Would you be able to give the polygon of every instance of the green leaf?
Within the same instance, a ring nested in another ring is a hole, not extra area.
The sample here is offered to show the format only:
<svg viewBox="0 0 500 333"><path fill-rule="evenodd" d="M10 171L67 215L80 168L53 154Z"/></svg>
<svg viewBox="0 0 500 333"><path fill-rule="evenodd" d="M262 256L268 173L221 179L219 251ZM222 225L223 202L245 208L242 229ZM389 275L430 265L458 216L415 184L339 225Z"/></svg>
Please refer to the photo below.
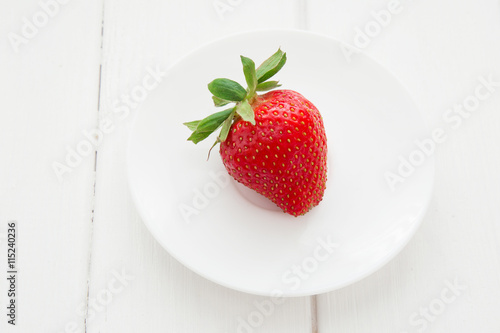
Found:
<svg viewBox="0 0 500 333"><path fill-rule="evenodd" d="M243 102L239 104L236 108L236 112L241 116L244 121L248 121L249 122L253 125L255 125L255 115L253 110L247 100L244 100Z"/></svg>
<svg viewBox="0 0 500 333"><path fill-rule="evenodd" d="M231 101L225 100L215 96L212 96L213 101L215 106L217 107L224 106L230 103L232 103Z"/></svg>
<svg viewBox="0 0 500 333"><path fill-rule="evenodd" d="M200 122L200 120L196 120L198 121L193 121L184 123L182 123L186 126L192 131L196 130L197 127Z"/></svg>
<svg viewBox="0 0 500 333"><path fill-rule="evenodd" d="M194 120L196 121L192 121L185 123L182 124L187 126L187 128L188 128L192 131L196 130L196 127L198 127L198 123L199 124L201 120Z"/></svg>
<svg viewBox="0 0 500 333"><path fill-rule="evenodd" d="M251 96L255 93L255 91L257 84L257 80L255 67L255 63L249 58L242 56L240 56L243 65L243 69L245 77L248 87L248 95Z"/></svg>
<svg viewBox="0 0 500 333"><path fill-rule="evenodd" d="M200 132L194 131L188 139L188 141L191 141L196 144L202 141L208 137L212 132Z"/></svg>
<svg viewBox="0 0 500 333"><path fill-rule="evenodd" d="M279 83L279 81L265 81L267 82L263 82L257 85L256 90L257 91L267 91L281 86Z"/></svg>
<svg viewBox="0 0 500 333"><path fill-rule="evenodd" d="M219 135L219 140L220 142L224 142L227 138L233 120L234 114L234 110L231 115L223 122L221 131Z"/></svg>
<svg viewBox="0 0 500 333"><path fill-rule="evenodd" d="M234 107L226 110L215 113L201 120L195 130L188 139L188 140L192 141L196 144L206 138L221 126L221 124L233 113Z"/></svg>
<svg viewBox="0 0 500 333"><path fill-rule="evenodd" d="M258 83L262 83L273 76L283 67L286 62L286 54L278 48L278 51L265 61L257 68L256 72Z"/></svg>
<svg viewBox="0 0 500 333"><path fill-rule="evenodd" d="M238 83L234 81L228 79L222 78L218 78L209 83L208 86L209 91L215 96L222 99L229 101L241 101L245 98L246 94L246 90Z"/></svg>

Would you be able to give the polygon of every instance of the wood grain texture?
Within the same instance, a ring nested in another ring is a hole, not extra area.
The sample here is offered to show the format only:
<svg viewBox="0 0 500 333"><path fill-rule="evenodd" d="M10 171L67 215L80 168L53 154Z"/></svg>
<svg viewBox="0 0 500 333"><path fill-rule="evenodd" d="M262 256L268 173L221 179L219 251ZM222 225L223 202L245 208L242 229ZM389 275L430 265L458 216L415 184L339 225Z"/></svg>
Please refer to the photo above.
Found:
<svg viewBox="0 0 500 333"><path fill-rule="evenodd" d="M266 298L245 294L224 288L202 278L190 271L175 260L158 245L139 218L131 200L127 184L125 165L126 144L130 127L130 121L138 111L134 109L128 118L117 124L115 130L105 137L98 151L96 187L96 198L92 253L92 262L89 299L98 299L100 294L104 295L107 285L113 278L113 271L124 270L134 278L121 292L113 295L113 300L87 321L87 332L248 332L240 323L257 310L255 303L265 302ZM299 13L298 6L284 1L267 2L263 1L242 1L231 10L219 17L212 1L155 1L149 2L133 1L125 2L112 0L105 3L102 77L101 82L100 116L112 111L114 101L122 94L128 94L136 85L141 83L148 67L166 69L181 56L207 42L239 31L274 27L293 28L297 24ZM276 306L259 327L251 328L252 332L311 332L310 299L306 297L289 299L282 305ZM278 16L274 14L275 8L283 8Z"/></svg>
<svg viewBox="0 0 500 333"><path fill-rule="evenodd" d="M447 131L448 140L436 148L436 182L432 204L420 230L401 254L375 274L349 287L318 297L319 332L416 332L420 330L428 332L500 332L500 319L496 314L500 308L500 251L498 247L500 214L500 177L498 171L500 160L499 135L500 115L500 88L454 130L442 119L446 110L472 94L479 82L477 77L493 75L496 82L500 81L500 7L498 1L484 1L472 3L465 1L400 1L403 9L364 50L396 75L413 95L431 129L441 127ZM307 5L309 28L352 44L356 27L362 28L374 18L369 12L387 9L387 1L377 1L363 4L345 1L310 0ZM439 300L448 283L456 279L467 288L441 310ZM419 312L432 307L428 319Z"/></svg>
<svg viewBox="0 0 500 333"><path fill-rule="evenodd" d="M97 119L97 97L99 80L101 1L88 3L74 2L60 7L58 12L44 25L41 17L41 27L15 51L7 37L10 32L22 36L23 17L32 22L33 16L42 11L38 1L25 1L18 3L2 3L0 14L0 47L2 55L0 89L2 104L0 127L0 233L5 233L8 220L18 220L18 265L17 326L6 324L6 299L5 260L6 256L5 239L0 239L2 276L0 284L2 305L0 325L0 332L62 332L69 323L75 332L83 332L85 314L78 314L76 309L85 308L88 271L88 262L94 186L94 150L71 172L64 175L61 183L52 168L54 160L65 164L66 146L76 149L76 145L84 138L81 131L95 126Z"/></svg>

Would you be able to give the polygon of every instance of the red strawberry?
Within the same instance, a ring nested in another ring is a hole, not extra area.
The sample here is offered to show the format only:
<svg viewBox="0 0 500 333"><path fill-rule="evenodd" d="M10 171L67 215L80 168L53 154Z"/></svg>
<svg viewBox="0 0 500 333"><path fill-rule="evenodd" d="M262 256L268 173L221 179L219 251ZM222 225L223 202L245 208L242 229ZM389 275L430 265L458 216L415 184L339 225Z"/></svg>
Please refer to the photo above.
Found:
<svg viewBox="0 0 500 333"><path fill-rule="evenodd" d="M220 153L227 171L235 180L269 198L285 212L295 216L304 214L321 201L324 193L327 174L327 150L326 137L322 117L314 105L297 92L290 90L275 90L259 96L255 91L265 91L279 86L278 81L266 81L280 70L286 62L286 54L279 50L256 69L252 60L241 56L245 75L249 88L246 90L237 83L227 79L216 79L209 84L209 89L214 95L213 99L216 106L221 106L236 101L235 107L214 114L202 120L185 123L193 132L188 140L198 143L222 125L222 130L214 145L221 142Z"/></svg>

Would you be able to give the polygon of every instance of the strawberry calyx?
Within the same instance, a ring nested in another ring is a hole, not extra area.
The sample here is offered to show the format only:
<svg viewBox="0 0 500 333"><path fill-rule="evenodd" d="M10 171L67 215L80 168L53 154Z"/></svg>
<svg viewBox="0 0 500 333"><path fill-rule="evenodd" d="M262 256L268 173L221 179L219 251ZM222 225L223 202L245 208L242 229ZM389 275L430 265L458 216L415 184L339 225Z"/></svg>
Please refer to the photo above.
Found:
<svg viewBox="0 0 500 333"><path fill-rule="evenodd" d="M260 96L256 92L268 91L281 86L278 81L267 81L272 77L283 67L286 62L286 53L278 49L279 50L266 60L256 69L255 64L250 58L240 56L247 85L246 89L237 82L226 78L217 78L208 84L209 91L213 94L212 99L216 107L221 107L235 102L235 105L225 110L213 114L203 119L184 123L192 132L188 139L196 144L202 141L218 129L222 128L212 148L219 143L225 141L233 122L237 121L241 119L255 125L255 115L252 106Z"/></svg>

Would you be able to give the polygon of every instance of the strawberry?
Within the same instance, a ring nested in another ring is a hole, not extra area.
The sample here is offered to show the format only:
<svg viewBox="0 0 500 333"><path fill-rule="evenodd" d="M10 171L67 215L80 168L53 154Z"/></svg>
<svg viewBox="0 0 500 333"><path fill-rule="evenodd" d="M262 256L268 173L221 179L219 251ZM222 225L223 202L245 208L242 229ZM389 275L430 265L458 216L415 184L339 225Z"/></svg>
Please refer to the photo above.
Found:
<svg viewBox="0 0 500 333"><path fill-rule="evenodd" d="M188 139L198 144L221 126L221 131L214 144L220 143L220 154L224 165L229 174L237 181L263 195L272 201L288 214L295 216L303 215L322 200L327 176L327 142L322 118L316 107L299 93L291 90L274 90L258 96L257 91L268 91L280 86L278 81L267 81L283 67L286 61L286 53L279 50L256 69L254 63L251 59L241 56L244 73L249 88L245 89L236 82L228 79L216 79L207 86L213 95L213 101L216 106L223 106L233 102L237 104L233 107L216 113L201 120L184 123L193 132Z"/></svg>

